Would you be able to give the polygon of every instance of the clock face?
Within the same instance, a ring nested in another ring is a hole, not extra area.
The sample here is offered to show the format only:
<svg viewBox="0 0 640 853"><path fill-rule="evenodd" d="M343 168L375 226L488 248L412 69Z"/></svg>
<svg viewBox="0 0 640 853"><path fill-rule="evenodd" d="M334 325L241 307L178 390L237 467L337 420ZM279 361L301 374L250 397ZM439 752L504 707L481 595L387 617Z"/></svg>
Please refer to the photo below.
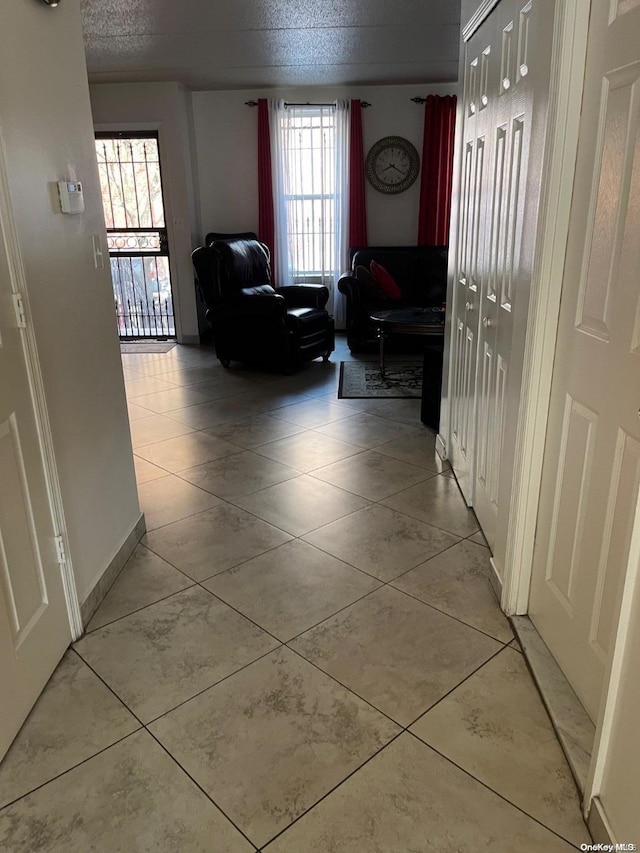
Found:
<svg viewBox="0 0 640 853"><path fill-rule="evenodd" d="M419 156L414 146L407 140L401 137L385 137L374 144L367 155L365 166L366 176L374 188L384 193L393 194L402 192L415 182L419 169Z"/></svg>

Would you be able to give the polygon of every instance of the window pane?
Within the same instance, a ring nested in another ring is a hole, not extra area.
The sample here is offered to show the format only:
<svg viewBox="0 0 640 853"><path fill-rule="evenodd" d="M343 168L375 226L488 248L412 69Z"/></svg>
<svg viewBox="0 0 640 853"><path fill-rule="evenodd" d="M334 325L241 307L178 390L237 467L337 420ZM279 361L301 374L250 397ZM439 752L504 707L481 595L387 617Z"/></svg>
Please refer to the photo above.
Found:
<svg viewBox="0 0 640 853"><path fill-rule="evenodd" d="M333 275L334 215L335 189L335 125L333 108L319 107L289 108L281 126L285 165L285 204L287 213L290 260L295 281L321 281Z"/></svg>

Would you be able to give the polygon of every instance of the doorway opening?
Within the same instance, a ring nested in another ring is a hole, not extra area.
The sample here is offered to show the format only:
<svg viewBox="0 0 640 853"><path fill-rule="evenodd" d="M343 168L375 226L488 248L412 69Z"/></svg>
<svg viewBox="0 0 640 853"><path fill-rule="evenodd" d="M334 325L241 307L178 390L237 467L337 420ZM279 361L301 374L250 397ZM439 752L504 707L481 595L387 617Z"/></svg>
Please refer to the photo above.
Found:
<svg viewBox="0 0 640 853"><path fill-rule="evenodd" d="M107 233L118 333L121 340L175 339L175 322L170 274L169 253L157 133L105 132L96 134L96 150Z"/></svg>

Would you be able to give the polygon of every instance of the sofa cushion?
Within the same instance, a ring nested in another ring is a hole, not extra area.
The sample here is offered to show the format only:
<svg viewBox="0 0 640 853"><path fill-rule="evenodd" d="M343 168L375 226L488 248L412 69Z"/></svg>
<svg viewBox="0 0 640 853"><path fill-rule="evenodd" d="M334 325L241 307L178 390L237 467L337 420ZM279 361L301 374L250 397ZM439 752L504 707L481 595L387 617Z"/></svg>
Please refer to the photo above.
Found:
<svg viewBox="0 0 640 853"><path fill-rule="evenodd" d="M389 304L389 308L393 304L387 295L378 285L368 267L360 265L355 268L355 276L359 283L360 292L363 303L377 307Z"/></svg>
<svg viewBox="0 0 640 853"><path fill-rule="evenodd" d="M369 268L363 265L357 265L355 269L355 276L362 284L371 288L375 288L377 287L373 276Z"/></svg>
<svg viewBox="0 0 640 853"><path fill-rule="evenodd" d="M396 281L400 289L404 291L404 284L413 280L416 274L417 254L415 247L370 247L357 250L353 257L352 266L360 264L370 268L372 260L384 267Z"/></svg>
<svg viewBox="0 0 640 853"><path fill-rule="evenodd" d="M373 259L370 264L371 273L375 282L382 291L392 300L396 301L401 299L403 295L401 290L396 280L389 272L386 268Z"/></svg>
<svg viewBox="0 0 640 853"><path fill-rule="evenodd" d="M446 297L447 267L447 246L398 246L394 247L384 246L350 248L351 269L355 271L359 265L368 267L373 260L384 267L393 277L401 290L403 303L420 307L441 306Z"/></svg>

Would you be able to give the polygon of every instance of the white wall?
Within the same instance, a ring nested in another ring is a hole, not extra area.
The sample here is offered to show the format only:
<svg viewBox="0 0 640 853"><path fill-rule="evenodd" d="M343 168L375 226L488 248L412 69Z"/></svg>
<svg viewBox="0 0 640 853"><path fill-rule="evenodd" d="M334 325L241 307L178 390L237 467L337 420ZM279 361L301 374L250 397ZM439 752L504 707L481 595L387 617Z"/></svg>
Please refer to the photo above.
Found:
<svg viewBox="0 0 640 853"><path fill-rule="evenodd" d="M66 0L56 9L28 0L19 0L4 17L0 31L0 125L4 136L11 197L27 278L27 285L50 418L69 541L80 601L84 600L138 521L139 511L109 270L94 269L91 234L106 239L95 155L78 0ZM60 213L55 183L67 177L83 181L86 213L73 216Z"/></svg>
<svg viewBox="0 0 640 853"><path fill-rule="evenodd" d="M297 102L326 102L340 97L365 99L373 105L362 113L365 153L378 138L389 135L405 136L421 151L425 108L411 102L410 97L432 94L457 94L457 84L433 85L302 89L210 91L188 92L177 83L96 84L89 87L95 128L100 130L157 129L159 133L171 258L171 268L179 340L186 343L198 340L198 318L190 253L209 231L233 232L258 229L257 120L257 109L247 107L244 102L259 97L280 97ZM370 245L412 245L417 241L419 180L407 192L396 196L383 195L367 185L368 232Z"/></svg>
<svg viewBox="0 0 640 853"><path fill-rule="evenodd" d="M374 143L383 136L398 135L409 139L421 154L424 118L424 107L411 102L410 97L432 94L457 94L457 84L441 85L391 86L339 88L214 91L194 92L192 96L196 158L200 192L199 218L202 238L209 231L231 231L258 230L257 109L245 106L245 101L265 97L280 97L293 102L329 102L339 98L360 98L373 104L363 111L363 130L365 154ZM395 196L381 194L367 184L366 195L369 244L374 245L411 245L416 243L418 222L419 179L404 193Z"/></svg>
<svg viewBox="0 0 640 853"><path fill-rule="evenodd" d="M190 257L191 250L197 243L197 214L195 200L198 188L193 176L191 164L191 94L178 83L143 83L139 84L97 84L90 87L91 104L95 128L99 130L158 130L165 206L170 252L170 266L176 316L176 330L179 342L192 343L199 341L193 270Z"/></svg>

